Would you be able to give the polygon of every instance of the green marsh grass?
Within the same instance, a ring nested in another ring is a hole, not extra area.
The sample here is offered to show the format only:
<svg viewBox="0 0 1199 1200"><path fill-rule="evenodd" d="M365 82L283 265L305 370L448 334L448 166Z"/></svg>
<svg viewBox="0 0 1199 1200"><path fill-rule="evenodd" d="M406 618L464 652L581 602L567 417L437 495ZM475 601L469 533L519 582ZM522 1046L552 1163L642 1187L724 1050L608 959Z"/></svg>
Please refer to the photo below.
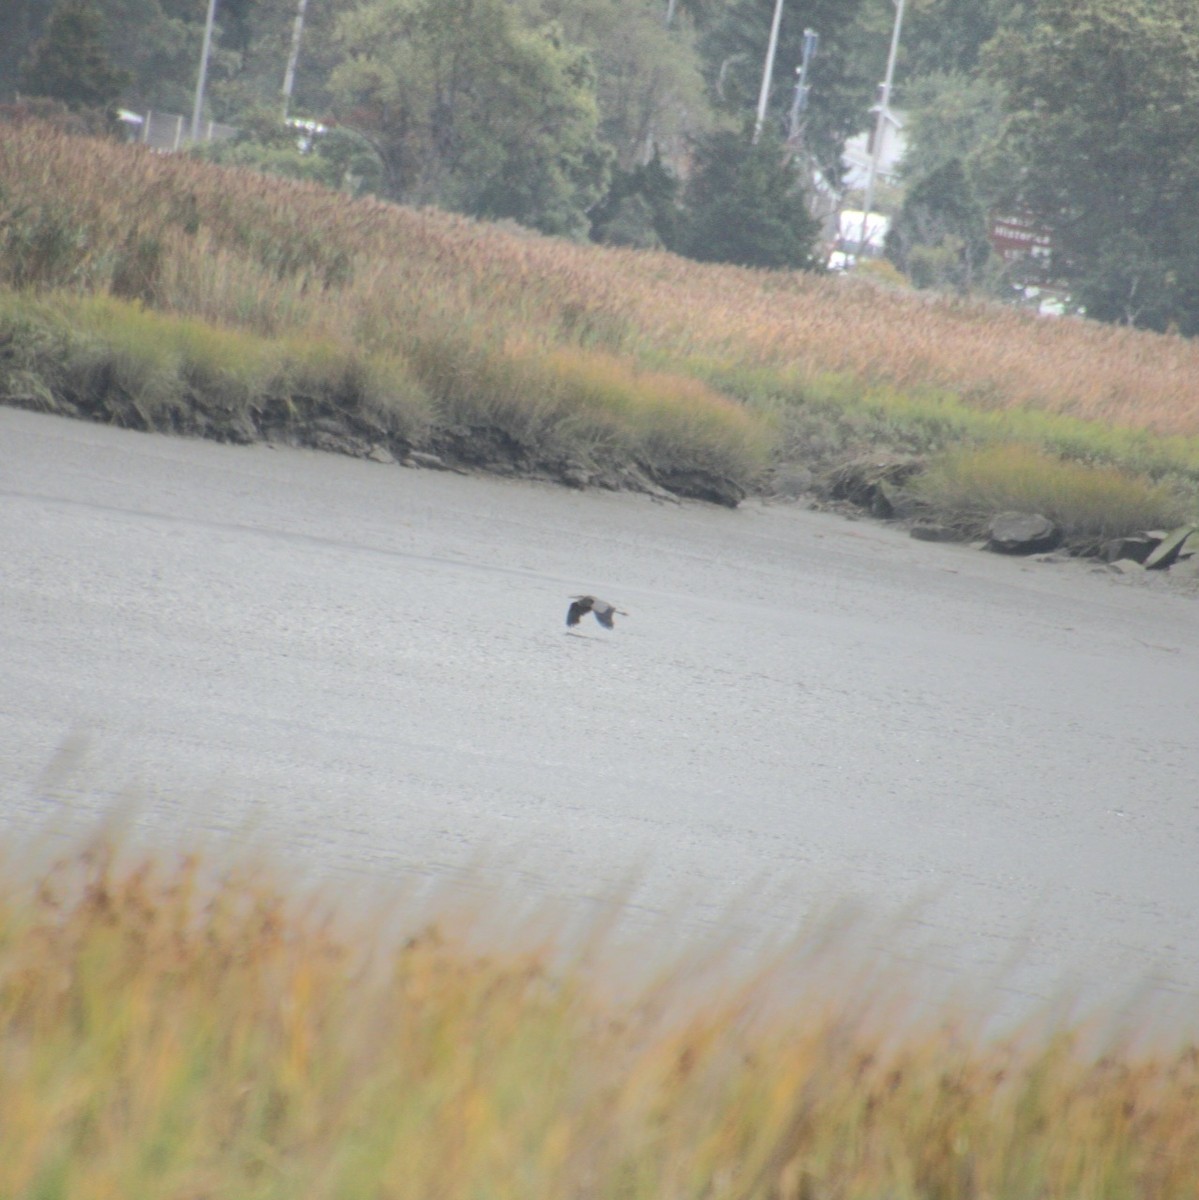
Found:
<svg viewBox="0 0 1199 1200"><path fill-rule="evenodd" d="M6 860L0 879L0 1194L18 1200L394 1197L657 1200L1029 1200L1192 1200L1199 1160L1199 1047L1182 1035L1151 1048L1121 1034L1050 1019L988 1034L977 1013L950 1006L918 1017L898 1000L916 981L828 965L827 931L803 935L788 973L770 958L717 988L698 953L630 987L607 988L598 970L606 935L597 931L584 958L516 934L483 949L447 895L445 921L425 906L413 911L413 932L397 937L395 909L383 920L331 908L327 898L279 887L260 863L216 866L193 857L121 853L101 838L37 871ZM489 904L491 928L503 923L501 903Z"/></svg>
<svg viewBox="0 0 1199 1200"><path fill-rule="evenodd" d="M115 296L169 317L212 324L226 350L194 356L210 365L204 386L229 386L235 408L260 381L259 350L247 343L245 365L220 361L235 353L235 332L266 340L265 356L311 341L333 345L358 362L357 378L377 381L373 399L419 438L442 427L495 425L528 452L580 457L601 448L671 470L712 469L752 488L764 457L825 459L879 446L928 453L1008 442L1036 444L1063 461L1121 468L1199 496L1199 343L1071 319L1051 321L985 302L918 294L861 281L699 264L661 253L576 245L438 212L347 198L318 186L62 134L32 122L0 127L0 284L13 291L3 306L36 305L38 295ZM171 383L124 349L125 367L148 396ZM53 364L41 362L42 375L26 366L17 392L54 391ZM262 400L278 410L303 409L303 398L270 394ZM621 362L621 371L566 362L590 355ZM285 368L268 377L277 392L291 378ZM320 401L337 407L336 388Z"/></svg>
<svg viewBox="0 0 1199 1200"><path fill-rule="evenodd" d="M1052 458L1037 448L1013 443L977 449L958 449L942 456L916 481L915 489L937 514L979 532L993 513L1012 510L1040 512L1056 522L1071 538L1096 541L1144 530L1171 527L1183 521L1185 513L1178 496L1166 487L1112 467L1094 466Z"/></svg>

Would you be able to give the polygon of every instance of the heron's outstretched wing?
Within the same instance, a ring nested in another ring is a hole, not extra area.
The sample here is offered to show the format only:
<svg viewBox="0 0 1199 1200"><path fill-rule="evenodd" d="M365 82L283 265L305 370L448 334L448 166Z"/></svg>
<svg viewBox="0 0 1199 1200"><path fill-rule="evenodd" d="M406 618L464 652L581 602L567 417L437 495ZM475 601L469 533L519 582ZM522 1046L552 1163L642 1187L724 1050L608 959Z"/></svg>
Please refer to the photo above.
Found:
<svg viewBox="0 0 1199 1200"><path fill-rule="evenodd" d="M574 626L578 624L583 616L590 609L590 604L581 599L576 599L570 604L566 619L567 626Z"/></svg>
<svg viewBox="0 0 1199 1200"><path fill-rule="evenodd" d="M601 603L597 603L593 609L594 614L599 623L606 628L610 629L614 628L614 615L616 611L611 605Z"/></svg>

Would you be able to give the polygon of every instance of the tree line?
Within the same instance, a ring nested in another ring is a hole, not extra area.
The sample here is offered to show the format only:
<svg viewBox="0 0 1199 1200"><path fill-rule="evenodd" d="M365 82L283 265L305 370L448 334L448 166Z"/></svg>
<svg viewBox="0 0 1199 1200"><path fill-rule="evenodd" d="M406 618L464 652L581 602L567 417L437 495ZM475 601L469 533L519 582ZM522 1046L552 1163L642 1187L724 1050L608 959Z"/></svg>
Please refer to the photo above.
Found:
<svg viewBox="0 0 1199 1200"><path fill-rule="evenodd" d="M241 138L206 151L218 158L491 219L509 219L547 233L643 247L664 247L693 257L775 268L819 267L820 224L810 215L813 187L839 184L843 140L868 125L895 15L894 0L785 0L767 120L756 138L754 117L775 0L308 0L291 112L321 120L330 131L302 151L281 121L281 80L291 46L298 0L218 0L206 115L242 128ZM887 254L916 286L999 291L1028 280L995 260L987 228L995 214L1015 214L1050 231L1053 255L1038 271L1067 285L1075 302L1098 319L1193 334L1199 327L1199 236L1190 212L1199 167L1199 32L1191 0L908 0L892 104L905 115L909 147L899 189L882 197L894 215ZM77 108L113 105L190 113L207 4L202 0L10 0L0 13L0 99L46 94ZM810 98L797 127L787 122L806 28L821 34L809 74Z"/></svg>

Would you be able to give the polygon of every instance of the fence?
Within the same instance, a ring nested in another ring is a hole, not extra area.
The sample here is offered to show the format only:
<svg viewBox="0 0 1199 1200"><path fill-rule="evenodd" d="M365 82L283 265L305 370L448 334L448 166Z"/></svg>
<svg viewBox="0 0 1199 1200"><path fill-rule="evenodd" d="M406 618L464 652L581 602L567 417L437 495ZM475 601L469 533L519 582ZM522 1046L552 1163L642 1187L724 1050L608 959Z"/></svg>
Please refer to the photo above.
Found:
<svg viewBox="0 0 1199 1200"><path fill-rule="evenodd" d="M122 110L119 116L130 132L133 140L163 152L175 152L191 143L191 120L181 115L148 111L143 115ZM223 140L238 134L238 128L211 121L205 121L200 124L197 141L204 142Z"/></svg>

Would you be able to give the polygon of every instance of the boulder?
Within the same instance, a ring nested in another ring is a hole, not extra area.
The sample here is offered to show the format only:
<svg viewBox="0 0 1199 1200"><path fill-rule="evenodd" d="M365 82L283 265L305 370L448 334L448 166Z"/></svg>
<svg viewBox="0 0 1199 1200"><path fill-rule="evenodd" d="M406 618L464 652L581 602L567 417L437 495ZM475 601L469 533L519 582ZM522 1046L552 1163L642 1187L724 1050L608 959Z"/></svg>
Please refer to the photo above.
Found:
<svg viewBox="0 0 1199 1200"><path fill-rule="evenodd" d="M844 464L834 471L829 480L829 492L834 499L845 500L871 511L875 516L886 517L894 516L898 493L923 467L923 460L912 456L881 454L860 457Z"/></svg>
<svg viewBox="0 0 1199 1200"><path fill-rule="evenodd" d="M1131 559L1139 563L1144 563L1161 539L1148 534L1143 534L1112 538L1104 542L1101 549L1103 558L1110 563L1123 559Z"/></svg>
<svg viewBox="0 0 1199 1200"><path fill-rule="evenodd" d="M910 536L915 539L931 542L953 542L962 540L961 534L953 527L929 520L920 520L913 524L910 530Z"/></svg>
<svg viewBox="0 0 1199 1200"><path fill-rule="evenodd" d="M565 466L561 469L559 478L564 485L577 489L586 489L592 482L594 477L592 472L581 465L572 463Z"/></svg>
<svg viewBox="0 0 1199 1200"><path fill-rule="evenodd" d="M1144 569L1141 563L1133 559L1119 559L1109 564L1109 568L1112 572L1123 575L1136 574L1143 574Z"/></svg>
<svg viewBox="0 0 1199 1200"><path fill-rule="evenodd" d="M707 471L682 469L672 470L657 469L652 472L650 481L678 497L703 500L735 509L745 497L746 490L734 481Z"/></svg>
<svg viewBox="0 0 1199 1200"><path fill-rule="evenodd" d="M1019 555L1047 552L1057 547L1061 540L1061 532L1052 520L1039 513L1017 512L1005 512L992 517L987 529L988 538L986 548L999 553Z"/></svg>
<svg viewBox="0 0 1199 1200"><path fill-rule="evenodd" d="M812 491L815 483L813 472L807 467L796 464L786 464L776 468L772 473L769 482L771 491L775 496L796 499Z"/></svg>
<svg viewBox="0 0 1199 1200"><path fill-rule="evenodd" d="M403 464L425 469L444 470L448 469L447 464L443 458L436 454L418 450L414 450L409 452Z"/></svg>
<svg viewBox="0 0 1199 1200"><path fill-rule="evenodd" d="M1170 567L1178 557L1184 545L1196 530L1195 526L1188 525L1172 531L1164 538L1144 561L1145 569L1164 569Z"/></svg>

